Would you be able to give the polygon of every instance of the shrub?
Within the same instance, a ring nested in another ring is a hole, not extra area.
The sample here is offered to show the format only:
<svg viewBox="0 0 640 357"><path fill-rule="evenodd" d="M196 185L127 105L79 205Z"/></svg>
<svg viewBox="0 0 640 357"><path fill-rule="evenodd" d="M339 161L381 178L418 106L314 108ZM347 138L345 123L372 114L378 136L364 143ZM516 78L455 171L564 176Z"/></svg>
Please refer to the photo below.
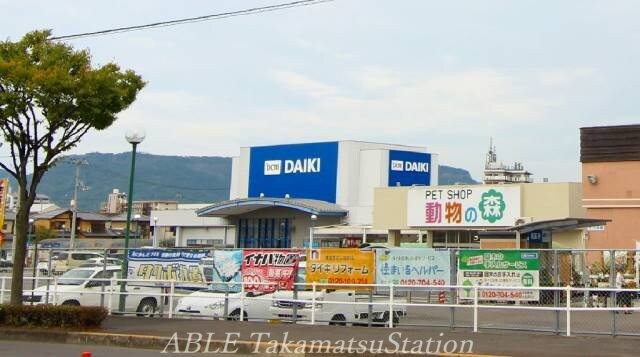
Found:
<svg viewBox="0 0 640 357"><path fill-rule="evenodd" d="M108 313L106 309L99 307L66 306L38 305L33 306L29 305L18 306L8 305L0 305L0 326L21 327L40 327L49 328L53 327L70 328L88 328L99 327L101 323L106 317Z"/></svg>

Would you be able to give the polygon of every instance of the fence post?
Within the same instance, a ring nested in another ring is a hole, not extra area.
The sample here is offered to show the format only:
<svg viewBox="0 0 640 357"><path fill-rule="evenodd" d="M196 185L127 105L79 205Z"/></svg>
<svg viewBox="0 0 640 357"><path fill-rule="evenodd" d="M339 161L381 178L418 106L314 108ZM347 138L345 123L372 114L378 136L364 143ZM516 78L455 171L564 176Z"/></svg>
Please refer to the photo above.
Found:
<svg viewBox="0 0 640 357"><path fill-rule="evenodd" d="M473 332L477 332L478 330L478 286L474 286L474 296L473 315Z"/></svg>
<svg viewBox="0 0 640 357"><path fill-rule="evenodd" d="M609 279L609 287L613 290L611 290L609 299L608 308L610 306L617 307L616 300L617 300L616 291L612 289L616 287L615 282L616 275L615 262L615 250L610 250ZM612 334L614 337L617 333L617 320L616 311L611 310L612 322Z"/></svg>
<svg viewBox="0 0 640 357"><path fill-rule="evenodd" d="M53 305L56 305L57 303L57 295L58 277L56 276L54 276L53 297Z"/></svg>
<svg viewBox="0 0 640 357"><path fill-rule="evenodd" d="M48 277L47 279L46 286L45 303L48 304L49 302L50 280L51 276L53 275L52 270L52 255L53 249L49 248L47 273Z"/></svg>
<svg viewBox="0 0 640 357"><path fill-rule="evenodd" d="M105 288L106 282L101 282L101 286L100 305L102 307L104 307L104 300ZM102 273L103 271L103 276L106 276L107 256L107 249L104 249L103 258L103 266Z"/></svg>
<svg viewBox="0 0 640 357"><path fill-rule="evenodd" d="M393 328L394 327L393 322L394 313L393 315L394 292L394 288L393 282L391 285L390 283L389 298L389 328Z"/></svg>
<svg viewBox="0 0 640 357"><path fill-rule="evenodd" d="M368 327L371 327L372 323L373 305L372 306L373 298L373 289L371 289L370 291L369 289L368 303L369 301L368 308Z"/></svg>
<svg viewBox="0 0 640 357"><path fill-rule="evenodd" d="M108 314L111 315L112 313L113 298L113 294L118 285L115 274L111 279L110 287L109 291L108 300Z"/></svg>
<svg viewBox="0 0 640 357"><path fill-rule="evenodd" d="M560 291L555 289L553 291L554 300L555 316L555 330L556 334L559 334L560 328L560 313L558 309L560 306ZM556 287L560 286L560 272L558 252L557 250L553 250L553 274L554 272L553 279L553 286Z"/></svg>
<svg viewBox="0 0 640 357"><path fill-rule="evenodd" d="M173 318L173 308L175 289L175 282L176 281L172 280L170 282L170 286L169 305L169 313L168 311L169 316L168 316L170 319Z"/></svg>
<svg viewBox="0 0 640 357"><path fill-rule="evenodd" d="M6 277L1 277L2 281L0 289L0 303L1 305L4 301L4 294L6 287Z"/></svg>
<svg viewBox="0 0 640 357"><path fill-rule="evenodd" d="M316 303L315 305L316 299L316 281L313 281L312 284L312 303L311 320L311 324L314 325L315 325L315 313Z"/></svg>
<svg viewBox="0 0 640 357"><path fill-rule="evenodd" d="M293 294L292 317L292 323L295 324L297 323L298 303L297 301L298 299L298 295L297 286L295 283L293 286Z"/></svg>
<svg viewBox="0 0 640 357"><path fill-rule="evenodd" d="M566 291L566 301L567 299L566 308L566 325L567 323L566 330L566 336L571 336L571 286L567 284Z"/></svg>
<svg viewBox="0 0 640 357"><path fill-rule="evenodd" d="M244 309L245 293L244 282L241 282L240 302L240 312L239 321L244 321Z"/></svg>
<svg viewBox="0 0 640 357"><path fill-rule="evenodd" d="M228 312L229 306L229 284L225 285L224 307L224 309L223 313L225 318L228 318L229 316L229 310Z"/></svg>

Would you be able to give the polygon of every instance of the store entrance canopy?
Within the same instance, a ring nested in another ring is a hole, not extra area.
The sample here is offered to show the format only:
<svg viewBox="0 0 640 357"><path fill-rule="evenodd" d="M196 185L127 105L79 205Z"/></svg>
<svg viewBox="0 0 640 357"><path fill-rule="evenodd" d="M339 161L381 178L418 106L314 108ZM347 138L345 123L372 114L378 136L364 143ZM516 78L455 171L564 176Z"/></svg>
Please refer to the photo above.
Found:
<svg viewBox="0 0 640 357"><path fill-rule="evenodd" d="M254 198L238 199L220 202L196 211L197 215L202 217L205 216L225 217L244 214L258 210L273 207L288 208L297 210L319 216L325 216L342 217L346 216L348 212L339 205L324 201L308 199L270 198Z"/></svg>
<svg viewBox="0 0 640 357"><path fill-rule="evenodd" d="M519 225L509 228L508 231L516 232L522 234L530 233L530 232L543 230L552 232L557 231L564 231L605 225L611 220L603 219L573 218L563 218L565 219L560 219L540 221Z"/></svg>

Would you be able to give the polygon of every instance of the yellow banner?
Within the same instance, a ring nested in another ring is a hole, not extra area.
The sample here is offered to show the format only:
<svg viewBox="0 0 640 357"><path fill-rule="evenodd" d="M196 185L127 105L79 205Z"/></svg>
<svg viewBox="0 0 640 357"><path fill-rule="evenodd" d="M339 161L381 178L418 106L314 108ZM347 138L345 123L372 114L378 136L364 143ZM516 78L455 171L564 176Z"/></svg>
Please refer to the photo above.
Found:
<svg viewBox="0 0 640 357"><path fill-rule="evenodd" d="M321 249L310 249L307 253L306 282L309 284L314 282L324 284L350 284L354 285L365 284L374 284L375 280L375 255L373 251L362 251L357 248L325 248ZM328 287L336 289L353 289L358 286L330 286ZM327 288L327 286L322 286L321 288ZM371 287L366 287L366 289L371 289Z"/></svg>

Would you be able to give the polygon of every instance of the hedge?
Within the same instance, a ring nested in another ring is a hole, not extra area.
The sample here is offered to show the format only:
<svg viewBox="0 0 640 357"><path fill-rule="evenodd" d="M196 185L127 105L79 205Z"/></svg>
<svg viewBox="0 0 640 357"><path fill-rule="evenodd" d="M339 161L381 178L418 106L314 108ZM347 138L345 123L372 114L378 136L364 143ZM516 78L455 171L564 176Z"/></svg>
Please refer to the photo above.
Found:
<svg viewBox="0 0 640 357"><path fill-rule="evenodd" d="M49 328L53 327L68 328L90 328L99 327L101 323L109 313L105 308L99 307L67 306L39 305L24 305L20 306L8 305L0 305L0 326L19 327L40 327Z"/></svg>

